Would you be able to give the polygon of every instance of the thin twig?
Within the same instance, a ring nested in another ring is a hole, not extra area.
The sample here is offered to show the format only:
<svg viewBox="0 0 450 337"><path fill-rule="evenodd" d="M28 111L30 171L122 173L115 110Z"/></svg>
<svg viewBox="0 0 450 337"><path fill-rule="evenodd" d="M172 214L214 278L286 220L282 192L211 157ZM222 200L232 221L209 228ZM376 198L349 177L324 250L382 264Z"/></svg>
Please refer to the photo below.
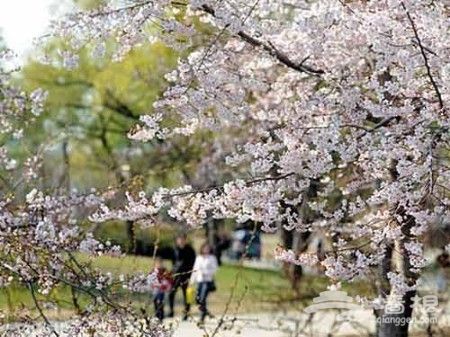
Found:
<svg viewBox="0 0 450 337"><path fill-rule="evenodd" d="M210 52L215 45L223 34L225 33L230 24L226 24L217 35L208 47L198 65L197 70L200 70L201 67L209 55ZM250 17L252 13L255 9L259 2L259 0L257 0L253 5L249 12L243 20L242 23L244 24L246 20Z"/></svg>
<svg viewBox="0 0 450 337"><path fill-rule="evenodd" d="M76 265L86 278L90 278L89 277L84 269L84 268L73 255L69 250L66 250L66 252L68 255L71 261Z"/></svg>
<svg viewBox="0 0 450 337"><path fill-rule="evenodd" d="M419 36L417 28L411 16L404 3L402 1L401 4L406 13L407 16L410 23L416 39L422 56L424 60L424 62L427 72L427 74L436 94L436 95L438 99L440 108L443 109L444 105L441 94L439 88L432 75L431 70L429 63L428 58L426 51L427 51L423 45Z"/></svg>
<svg viewBox="0 0 450 337"><path fill-rule="evenodd" d="M32 282L27 282L28 287L31 293L33 301L40 315L43 319L47 327L51 329L52 333L58 337L59 337L59 335L56 331L53 326L48 319L44 313L42 309L36 296L34 288Z"/></svg>
<svg viewBox="0 0 450 337"><path fill-rule="evenodd" d="M206 59L209 56L210 52L223 34L225 33L229 25L225 25L222 29L217 35L205 51L203 56L199 63L198 68L197 66L197 71L200 70Z"/></svg>

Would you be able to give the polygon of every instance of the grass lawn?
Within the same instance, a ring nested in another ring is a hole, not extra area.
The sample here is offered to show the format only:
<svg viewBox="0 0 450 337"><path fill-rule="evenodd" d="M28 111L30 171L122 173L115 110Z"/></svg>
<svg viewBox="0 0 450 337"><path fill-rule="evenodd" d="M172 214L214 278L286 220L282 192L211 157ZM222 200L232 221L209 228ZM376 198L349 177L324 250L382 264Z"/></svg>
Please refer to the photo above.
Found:
<svg viewBox="0 0 450 337"><path fill-rule="evenodd" d="M248 268L238 265L222 265L216 276L217 291L209 296L210 311L218 315L224 313L232 314L267 311L272 310L291 310L300 309L310 304L313 298L326 289L327 283L326 279L322 277L305 275L301 283L300 296L296 295L291 289L288 281L281 272ZM91 262L93 267L110 272L114 275L148 272L153 266L153 260L147 257L127 256L123 258L99 257L94 259L78 254L78 259L83 262ZM9 318L13 319L26 311L33 315L37 314L32 298L28 290L18 283L9 287L0 289L0 308ZM72 295L70 287L62 286L57 289L46 298L38 295L44 307L50 316L64 318L73 313ZM115 293L114 297L119 301L140 308L145 307L149 312L153 311L151 293L131 293L122 289ZM343 289L353 296L357 294L362 295L366 291L359 285L345 285ZM88 297L79 295L79 303L83 306L88 303ZM58 309L52 309L51 302L58 303ZM182 301L181 291L177 296L177 303ZM181 312L183 306L179 305L176 310ZM170 268L170 262L166 260L166 265Z"/></svg>

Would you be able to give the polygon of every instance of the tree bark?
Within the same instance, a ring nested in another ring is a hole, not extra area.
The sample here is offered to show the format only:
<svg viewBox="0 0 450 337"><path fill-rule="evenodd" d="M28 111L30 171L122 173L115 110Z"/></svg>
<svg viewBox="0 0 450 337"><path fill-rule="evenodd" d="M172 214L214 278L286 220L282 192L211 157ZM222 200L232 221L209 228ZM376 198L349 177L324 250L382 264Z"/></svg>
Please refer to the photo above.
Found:
<svg viewBox="0 0 450 337"><path fill-rule="evenodd" d="M130 220L127 220L125 224L126 224L127 237L128 237L129 242L128 253L135 255L136 255L137 251L136 240L136 236L135 231L134 222Z"/></svg>
<svg viewBox="0 0 450 337"><path fill-rule="evenodd" d="M405 244L411 241L411 229L415 224L415 218L407 214L405 208L398 205L390 210L393 215L389 225L397 226L401 226L402 238L395 241L395 250L392 245L387 247L385 257L380 267L380 285L378 288L379 294L384 300L392 291L387 276L388 271L394 271L400 273L404 278L408 286L414 285L420 275L411 271L412 266L408 255L408 251L405 248ZM412 299L416 294L415 289L407 292L398 299L403 308L403 312L393 313L385 309L375 310L376 322L376 337L408 337L409 323L412 317L413 310L412 306L414 303ZM396 219L398 215L403 219L400 224Z"/></svg>
<svg viewBox="0 0 450 337"><path fill-rule="evenodd" d="M395 247L391 244L387 247L385 255L380 267L380 274L378 292L381 298L386 299L392 292L387 275L389 271L397 272L403 276L405 281L408 286L414 285L420 275L412 271L412 267L405 244L411 241L411 230L416 224L414 217L408 214L404 206L399 204L394 204L390 209L391 219L387 225L401 228L402 237L394 241ZM399 298L401 304L403 308L403 312L394 313L389 310L383 309L375 310L376 322L376 337L408 337L409 323L412 317L413 310L412 306L414 303L412 299L416 294L415 289L407 292ZM397 165L397 161L393 160L390 166L389 172L392 182L398 178Z"/></svg>
<svg viewBox="0 0 450 337"><path fill-rule="evenodd" d="M404 313L394 314L383 313L377 317L376 324L376 337L408 337L409 321L412 316L413 309L410 307L413 303L412 298L416 295L416 291L410 291L401 297L401 302L403 302L404 309Z"/></svg>

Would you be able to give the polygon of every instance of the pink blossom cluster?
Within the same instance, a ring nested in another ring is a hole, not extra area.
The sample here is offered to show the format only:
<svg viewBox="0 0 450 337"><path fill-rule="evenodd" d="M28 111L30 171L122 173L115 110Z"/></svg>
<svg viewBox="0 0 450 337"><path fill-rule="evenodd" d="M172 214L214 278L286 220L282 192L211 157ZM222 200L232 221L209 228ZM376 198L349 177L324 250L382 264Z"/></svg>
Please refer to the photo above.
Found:
<svg viewBox="0 0 450 337"><path fill-rule="evenodd" d="M315 266L318 262L318 258L316 255L304 253L298 255L296 254L291 250L287 250L282 248L279 248L275 250L275 254L274 255L275 259L285 262L294 264L298 265Z"/></svg>

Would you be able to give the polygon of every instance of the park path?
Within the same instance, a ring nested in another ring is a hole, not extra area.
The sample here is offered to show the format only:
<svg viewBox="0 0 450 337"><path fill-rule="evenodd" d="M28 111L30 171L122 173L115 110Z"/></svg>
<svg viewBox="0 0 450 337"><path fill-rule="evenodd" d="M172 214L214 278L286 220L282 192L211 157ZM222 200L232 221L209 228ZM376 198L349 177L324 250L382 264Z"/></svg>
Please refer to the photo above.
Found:
<svg viewBox="0 0 450 337"><path fill-rule="evenodd" d="M177 319L167 320L163 323L174 327L174 337L307 337L311 336L316 337L333 336L337 337L348 336L367 336L375 331L375 319L371 310L362 310L357 312L355 316L357 319L350 322L337 322L338 311L332 309L320 310L312 316L303 312L278 312L270 313L266 312L255 314L244 314L223 316L221 321L218 317L206 321L205 327L200 328L194 319L184 322ZM450 327L450 302L439 304L440 312L436 314L439 327ZM424 275L419 288L425 293L432 294L436 293L436 280L435 275ZM246 267L277 270L280 265L272 260L244 261ZM425 331L427 324L418 317L411 325L411 331ZM85 337L83 336L69 336L63 333L69 322L59 322L54 325L61 337ZM30 337L35 337L43 328L37 328L26 334ZM4 327L0 327L0 337L6 337L14 335L2 334ZM115 337L111 335L100 337Z"/></svg>
<svg viewBox="0 0 450 337"><path fill-rule="evenodd" d="M179 322L174 337L295 337L304 337L311 336L316 337L337 336L369 336L369 334L375 332L375 319L371 310L364 310L358 311L355 315L356 320L343 323L337 320L338 311L334 310L322 310L311 316L307 314L298 312L284 313L262 313L258 314L242 315L235 317L225 317L223 327L225 329L219 329L216 335L214 332L218 323L217 319L209 321L205 325L204 329L199 328L194 322ZM450 326L450 306L448 306L436 315L438 322L434 329ZM428 324L426 319L417 317L411 324L410 331L425 331Z"/></svg>
<svg viewBox="0 0 450 337"><path fill-rule="evenodd" d="M265 313L231 316L224 316L219 329L215 332L220 320L216 318L208 320L203 328L199 327L194 319L185 322L177 320L167 320L163 323L175 327L173 337L292 337L359 336L367 336L375 331L375 320L370 310L361 310L354 316L357 320L341 323L336 318L338 311L328 309L319 311L312 316L302 312ZM439 327L450 327L450 306L448 305L437 315ZM60 337L86 337L84 336L70 336L63 333L69 322L60 322L53 325L60 334ZM411 331L425 331L427 325L418 320L411 325ZM29 329L26 336L35 337L43 331L39 328ZM17 336L12 334L2 334L0 326L0 337ZM115 337L114 333L100 337Z"/></svg>

